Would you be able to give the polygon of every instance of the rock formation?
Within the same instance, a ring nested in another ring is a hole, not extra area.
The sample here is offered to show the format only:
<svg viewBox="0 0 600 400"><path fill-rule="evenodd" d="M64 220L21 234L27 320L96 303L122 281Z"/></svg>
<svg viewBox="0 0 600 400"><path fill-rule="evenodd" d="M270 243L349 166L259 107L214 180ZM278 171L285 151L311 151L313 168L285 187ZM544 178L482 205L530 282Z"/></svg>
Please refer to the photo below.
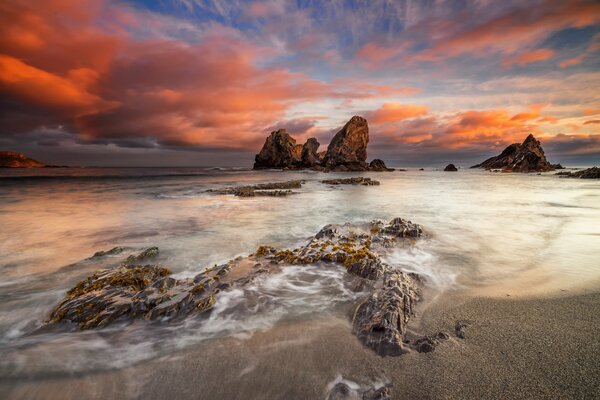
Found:
<svg viewBox="0 0 600 400"><path fill-rule="evenodd" d="M366 161L367 155L367 147L369 140L369 132L367 120L359 116L353 116L336 134L330 143L325 153L318 153L319 143L315 138L309 138L304 145L300 145L283 129L272 132L265 142L260 152L255 158L254 169L277 168L299 169L308 168L324 171L393 171L387 168L382 160L375 159L369 165Z"/></svg>
<svg viewBox="0 0 600 400"><path fill-rule="evenodd" d="M301 158L301 166L307 168L313 167L318 164L319 164L321 160L319 155L317 151L320 145L316 138L309 138L306 142L302 147Z"/></svg>
<svg viewBox="0 0 600 400"><path fill-rule="evenodd" d="M380 185L380 181L372 180L371 178L359 177L354 177L352 178L330 179L326 180L322 180L321 183L332 185L354 185L373 186Z"/></svg>
<svg viewBox="0 0 600 400"><path fill-rule="evenodd" d="M600 167L593 167L590 168L573 172L571 171L558 172L556 175L564 176L568 177L584 179L600 179Z"/></svg>
<svg viewBox="0 0 600 400"><path fill-rule="evenodd" d="M296 140L289 135L285 129L279 129L279 130L271 132L259 154L255 157L254 169L275 168L296 167L300 166L303 146L296 144Z"/></svg>
<svg viewBox="0 0 600 400"><path fill-rule="evenodd" d="M414 313L415 304L419 301L422 282L418 275L403 272L385 263L380 257L396 246L410 245L424 234L421 226L399 217L387 223L376 221L361 225L326 225L305 245L289 251L261 245L251 256L237 258L224 264L212 267L191 278L173 278L169 269L162 266L147 263L158 255L158 248L150 248L137 255L131 255L119 266L98 271L74 286L50 314L48 324L76 324L81 330L102 327L116 321L125 321L141 318L152 321L166 316L170 321L211 310L220 291L242 287L253 281L259 274L274 273L290 265L318 264L325 268L338 265L357 278L357 290L371 289L371 294L359 301L353 319L353 331L364 344L381 355L398 355L411 345L404 337L408 321ZM121 247L104 252L97 252L96 256L121 253Z"/></svg>
<svg viewBox="0 0 600 400"><path fill-rule="evenodd" d="M367 120L358 116L354 116L348 121L340 131L338 131L328 146L327 151L323 160L323 166L335 169L341 169L362 171L367 169L366 159L367 157L367 147L369 140L369 133Z"/></svg>
<svg viewBox="0 0 600 400"><path fill-rule="evenodd" d="M444 171L449 171L453 172L454 171L458 171L458 170L454 164L448 164L444 169Z"/></svg>
<svg viewBox="0 0 600 400"><path fill-rule="evenodd" d="M0 168L32 168L49 167L53 167L53 166L31 159L20 153L16 152L0 152Z"/></svg>
<svg viewBox="0 0 600 400"><path fill-rule="evenodd" d="M554 170L556 168L547 161L543 150L539 141L530 133L523 143L514 143L509 146L499 155L488 159L482 163L473 166L470 168L501 169L507 172L542 172Z"/></svg>

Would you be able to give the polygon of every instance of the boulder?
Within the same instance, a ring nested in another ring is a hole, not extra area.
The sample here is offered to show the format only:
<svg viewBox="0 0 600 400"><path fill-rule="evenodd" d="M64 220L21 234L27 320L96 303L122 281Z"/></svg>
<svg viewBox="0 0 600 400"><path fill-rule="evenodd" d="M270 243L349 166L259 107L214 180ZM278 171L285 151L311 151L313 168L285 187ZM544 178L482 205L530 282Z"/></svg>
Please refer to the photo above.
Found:
<svg viewBox="0 0 600 400"><path fill-rule="evenodd" d="M320 157L317 151L320 145L316 138L309 138L306 142L302 147L301 158L301 166L308 168L312 167L320 163Z"/></svg>
<svg viewBox="0 0 600 400"><path fill-rule="evenodd" d="M394 171L394 169L392 168L388 168L385 164L383 160L379 159L373 159L369 164L368 170L373 171Z"/></svg>
<svg viewBox="0 0 600 400"><path fill-rule="evenodd" d="M368 167L366 162L367 154L367 147L369 140L369 133L367 120L359 116L353 116L344 126L340 131L338 131L330 143L323 160L323 165L330 168L342 170L343 169L352 171L357 170L366 170Z"/></svg>
<svg viewBox="0 0 600 400"><path fill-rule="evenodd" d="M454 164L448 164L444 169L444 171L458 171L458 170Z"/></svg>
<svg viewBox="0 0 600 400"><path fill-rule="evenodd" d="M479 164L473 166L470 168L501 169L506 172L542 172L554 170L556 168L547 161L540 142L530 133L523 143L514 143L507 147L500 155L490 158Z"/></svg>
<svg viewBox="0 0 600 400"><path fill-rule="evenodd" d="M301 158L303 146L296 144L296 140L289 135L285 129L281 129L272 132L266 140L260 152L255 157L254 169L281 168L298 167L301 163Z"/></svg>

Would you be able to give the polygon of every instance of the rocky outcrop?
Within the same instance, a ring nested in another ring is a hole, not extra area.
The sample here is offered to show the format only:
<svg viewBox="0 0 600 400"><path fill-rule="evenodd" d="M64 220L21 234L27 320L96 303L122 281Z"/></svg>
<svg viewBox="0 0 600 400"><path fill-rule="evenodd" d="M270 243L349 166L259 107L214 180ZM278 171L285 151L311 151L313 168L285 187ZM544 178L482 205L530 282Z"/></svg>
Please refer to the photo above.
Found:
<svg viewBox="0 0 600 400"><path fill-rule="evenodd" d="M165 318L172 320L211 310L220 291L245 286L261 274L275 272L290 265L321 264L325 269L329 265L341 266L362 282L357 287L371 289L371 294L357 306L353 319L353 331L364 344L382 355L397 355L403 352L406 326L420 297L421 280L417 275L404 273L384 262L381 257L396 246L409 245L424 234L420 226L402 218L396 218L388 223L377 221L361 225L326 225L304 246L283 250L268 246L260 246L255 253L208 269L191 278L174 279L169 269L160 265L144 263L158 255L158 248L151 248L129 257L119 266L98 271L74 286L50 314L49 324L67 323L76 324L81 330L102 327L116 321L126 321L140 318L150 320Z"/></svg>
<svg viewBox="0 0 600 400"><path fill-rule="evenodd" d="M318 153L319 143L316 138L311 138L303 145L296 144L296 140L291 137L284 129L272 132L265 142L260 152L255 158L254 169L276 168L289 169L298 169L309 168L321 171L394 171L387 167L381 159L375 159L369 165L366 161L367 155L367 147L369 140L369 132L367 120L359 116L353 116L336 134L328 146L327 151Z"/></svg>
<svg viewBox="0 0 600 400"><path fill-rule="evenodd" d="M396 169L392 168L388 168L385 164L383 160L379 159L373 159L369 164L369 170L372 171L382 172L383 171L393 171Z"/></svg>
<svg viewBox="0 0 600 400"><path fill-rule="evenodd" d="M309 138L305 143L302 148L301 157L301 166L307 168L314 167L320 163L321 159L317 151L320 145L316 138Z"/></svg>
<svg viewBox="0 0 600 400"><path fill-rule="evenodd" d="M328 168L337 169L343 168L348 170L357 171L366 170L367 147L369 140L369 132L367 120L358 116L354 116L348 121L340 131L338 131L328 146L327 151L323 160L323 165Z"/></svg>
<svg viewBox="0 0 600 400"><path fill-rule="evenodd" d="M296 140L291 137L284 128L271 132L259 154L255 157L254 169L277 168L296 167L300 166L303 146L296 144Z"/></svg>
<svg viewBox="0 0 600 400"><path fill-rule="evenodd" d="M458 171L458 170L454 164L448 164L444 169L444 171L451 172L453 172Z"/></svg>
<svg viewBox="0 0 600 400"><path fill-rule="evenodd" d="M263 183L252 185L233 187L228 187L221 189L209 189L207 192L218 194L234 195L240 197L255 197L260 196L281 197L298 193L289 189L299 189L305 181L295 180L293 181L267 183Z"/></svg>
<svg viewBox="0 0 600 400"><path fill-rule="evenodd" d="M322 180L321 182L325 184L334 185L360 185L367 186L380 185L380 181L372 180L371 178L359 177L355 177L351 178L346 178L336 179Z"/></svg>
<svg viewBox="0 0 600 400"><path fill-rule="evenodd" d="M24 154L16 152L0 152L0 168L30 168L51 167L55 167L32 159L25 156Z"/></svg>
<svg viewBox="0 0 600 400"><path fill-rule="evenodd" d="M584 170L574 171L576 172L570 171L559 172L555 175L565 176L568 177L584 179L600 179L600 167L593 167Z"/></svg>
<svg viewBox="0 0 600 400"><path fill-rule="evenodd" d="M499 155L488 159L482 163L473 166L470 168L501 169L506 172L542 172L554 170L556 168L547 161L543 150L539 141L530 133L523 143L514 143L509 146Z"/></svg>

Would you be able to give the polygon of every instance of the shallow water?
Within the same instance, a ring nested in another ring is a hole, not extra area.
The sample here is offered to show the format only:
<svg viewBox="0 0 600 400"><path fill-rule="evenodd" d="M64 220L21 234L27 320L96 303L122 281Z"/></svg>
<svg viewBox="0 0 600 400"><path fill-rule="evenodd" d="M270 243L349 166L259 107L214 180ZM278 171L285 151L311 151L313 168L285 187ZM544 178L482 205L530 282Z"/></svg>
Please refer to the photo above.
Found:
<svg viewBox="0 0 600 400"><path fill-rule="evenodd" d="M353 282L340 268L290 267L275 275L262 277L248 288L223 292L210 316L191 317L178 323L150 323L143 321L87 332L69 332L64 329L37 332L52 309L70 287L96 269L117 265L128 253L101 260L84 260L97 251L123 245L130 253L156 244L161 249L159 261L180 276L193 276L205 268L254 251L261 244L288 248L301 244L326 224L404 217L422 225L429 235L412 246L399 248L384 259L394 267L424 275L432 292L441 295L448 289L493 296L525 296L598 286L600 275L600 182L559 178L551 173L539 175L502 174L466 169L453 174L435 170L361 174L381 181L381 186L328 186L317 180L351 174L326 174L309 171L297 172L197 169L69 169L2 171L0 177L0 347L0 379L15 380L47 378L125 367L216 337L233 336L243 340L257 331L266 331L282 323L310 320L348 320L351 306L362 293L351 290ZM307 180L298 194L284 198L244 198L206 193L206 189L257 182L285 181L295 179Z"/></svg>

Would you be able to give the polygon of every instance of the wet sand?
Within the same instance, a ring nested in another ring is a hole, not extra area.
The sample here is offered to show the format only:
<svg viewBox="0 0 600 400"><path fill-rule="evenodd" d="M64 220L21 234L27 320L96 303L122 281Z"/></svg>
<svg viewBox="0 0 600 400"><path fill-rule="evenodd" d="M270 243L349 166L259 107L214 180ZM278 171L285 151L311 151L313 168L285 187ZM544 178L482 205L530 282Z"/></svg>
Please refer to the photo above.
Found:
<svg viewBox="0 0 600 400"><path fill-rule="evenodd" d="M381 358L362 346L352 334L349 319L334 317L328 319L295 321L243 338L214 339L173 354L125 369L79 376L30 380L0 381L0 397L10 399L111 399L115 398L176 399L322 399L326 397L328 385L340 376L366 388L387 383L391 384L392 399L493 399L500 398L523 399L593 399L600 391L600 335L600 291L530 299L466 297L447 293L422 307L420 314L409 326L410 335L433 334L443 329L452 336L432 353L411 353L398 357ZM463 340L454 335L455 322L459 320L470 322Z"/></svg>

